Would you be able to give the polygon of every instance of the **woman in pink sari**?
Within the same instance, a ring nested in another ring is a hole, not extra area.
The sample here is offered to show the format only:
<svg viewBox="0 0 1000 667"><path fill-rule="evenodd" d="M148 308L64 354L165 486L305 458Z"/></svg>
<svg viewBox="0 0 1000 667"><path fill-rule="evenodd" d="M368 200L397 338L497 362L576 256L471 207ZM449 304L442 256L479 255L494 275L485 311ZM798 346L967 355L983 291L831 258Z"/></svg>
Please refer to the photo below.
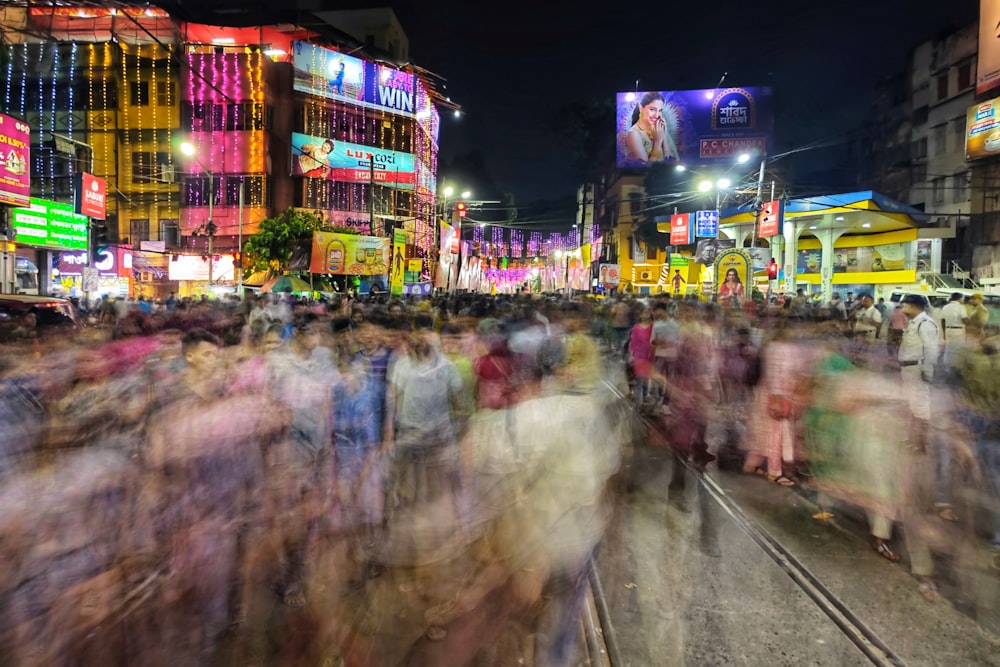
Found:
<svg viewBox="0 0 1000 667"><path fill-rule="evenodd" d="M651 341L651 337L653 328L651 314L648 308L642 308L639 314L639 321L632 328L630 333L628 359L632 367L635 381L634 386L634 397L637 407L641 409L648 392L654 366L654 349Z"/></svg>

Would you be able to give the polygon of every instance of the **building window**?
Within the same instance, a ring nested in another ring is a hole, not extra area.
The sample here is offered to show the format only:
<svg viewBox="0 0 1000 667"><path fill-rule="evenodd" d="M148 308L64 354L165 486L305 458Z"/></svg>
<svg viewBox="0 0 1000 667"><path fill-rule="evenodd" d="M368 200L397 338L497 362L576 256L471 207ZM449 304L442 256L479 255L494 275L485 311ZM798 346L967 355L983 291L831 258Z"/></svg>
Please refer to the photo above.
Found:
<svg viewBox="0 0 1000 667"><path fill-rule="evenodd" d="M230 176L225 178L225 204L231 206L239 206L239 192L242 183L244 195L244 206L250 206L250 204L255 198L259 200L263 195L263 177L258 175L256 176Z"/></svg>
<svg viewBox="0 0 1000 667"><path fill-rule="evenodd" d="M968 176L968 172L963 172L955 175L952 179L953 186L952 191L952 203L960 203L968 200L966 183Z"/></svg>
<svg viewBox="0 0 1000 667"><path fill-rule="evenodd" d="M939 75L936 80L936 100L939 101L946 99L948 96L948 73L946 72Z"/></svg>
<svg viewBox="0 0 1000 667"><path fill-rule="evenodd" d="M161 219L159 222L159 240L164 242L165 246L169 248L175 248L180 245L179 222L177 219Z"/></svg>
<svg viewBox="0 0 1000 667"><path fill-rule="evenodd" d="M172 175L171 171L168 167L170 163L170 156L168 152L151 152L133 151L132 156L132 180L136 182L170 182Z"/></svg>
<svg viewBox="0 0 1000 667"><path fill-rule="evenodd" d="M149 106L149 83L145 81L141 81L139 82L134 82L130 84L130 106Z"/></svg>
<svg viewBox="0 0 1000 667"><path fill-rule="evenodd" d="M917 164L912 167L912 180L914 184L924 183L927 179L927 164Z"/></svg>
<svg viewBox="0 0 1000 667"><path fill-rule="evenodd" d="M966 121L964 117L954 118L952 122L952 133L955 147L953 152L964 152L966 125Z"/></svg>
<svg viewBox="0 0 1000 667"><path fill-rule="evenodd" d="M914 125L922 125L927 123L928 119L929 110L927 106L923 106L914 110L913 121Z"/></svg>
<svg viewBox="0 0 1000 667"><path fill-rule="evenodd" d="M912 158L916 160L922 159L926 159L927 155L927 145L928 141L926 137L913 141L911 145L912 151Z"/></svg>
<svg viewBox="0 0 1000 667"><path fill-rule="evenodd" d="M130 222L130 242L134 245L140 242L149 240L149 219L132 219Z"/></svg>
<svg viewBox="0 0 1000 667"><path fill-rule="evenodd" d="M943 204L945 199L944 193L946 188L946 179L942 177L933 179L932 196L933 203L937 205Z"/></svg>
<svg viewBox="0 0 1000 667"><path fill-rule="evenodd" d="M942 155L947 153L947 135L946 133L947 127L944 123L933 128L932 129L934 155Z"/></svg>
<svg viewBox="0 0 1000 667"><path fill-rule="evenodd" d="M171 106L175 97L175 86L173 81L157 81L157 106Z"/></svg>
<svg viewBox="0 0 1000 667"><path fill-rule="evenodd" d="M213 189L215 193L214 205L220 204L220 197L222 186L220 178L211 179L207 176L197 176L184 179L182 193L182 198L181 202L183 206L192 207L207 207L209 200L208 196L209 190L209 181L213 180Z"/></svg>
<svg viewBox="0 0 1000 667"><path fill-rule="evenodd" d="M116 78L109 78L105 80L92 80L90 83L90 91L88 94L89 99L93 101L93 105L90 110L103 110L116 109L118 106L118 90ZM14 99L13 95L10 99Z"/></svg>
<svg viewBox="0 0 1000 667"><path fill-rule="evenodd" d="M972 66L971 62L966 62L959 66L958 71L958 90L963 91L972 86Z"/></svg>
<svg viewBox="0 0 1000 667"><path fill-rule="evenodd" d="M261 130L263 126L263 111L262 106L247 102L245 103L235 103L227 105L226 114L226 130L232 131L255 130Z"/></svg>

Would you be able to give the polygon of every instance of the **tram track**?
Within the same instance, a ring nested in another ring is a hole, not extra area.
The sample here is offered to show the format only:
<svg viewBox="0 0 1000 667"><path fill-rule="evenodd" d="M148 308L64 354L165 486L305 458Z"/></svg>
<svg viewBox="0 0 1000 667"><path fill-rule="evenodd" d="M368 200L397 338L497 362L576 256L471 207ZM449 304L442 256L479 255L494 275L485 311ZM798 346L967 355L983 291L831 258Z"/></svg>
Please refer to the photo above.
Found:
<svg viewBox="0 0 1000 667"><path fill-rule="evenodd" d="M730 518L794 583L837 627L849 641L857 647L873 665L903 667L906 663L867 625L776 538L737 503L712 476L697 469L687 461L675 456L674 461L684 465L700 487ZM596 567L592 560L589 565L587 596L593 600L592 607L585 606L582 619L591 665L608 665L612 667L621 667L625 665ZM628 398L618 387L606 381L607 386L615 397L621 400ZM633 413L646 429L653 427L651 421L643 416ZM606 656L606 661L596 661L593 643L596 647L596 657Z"/></svg>

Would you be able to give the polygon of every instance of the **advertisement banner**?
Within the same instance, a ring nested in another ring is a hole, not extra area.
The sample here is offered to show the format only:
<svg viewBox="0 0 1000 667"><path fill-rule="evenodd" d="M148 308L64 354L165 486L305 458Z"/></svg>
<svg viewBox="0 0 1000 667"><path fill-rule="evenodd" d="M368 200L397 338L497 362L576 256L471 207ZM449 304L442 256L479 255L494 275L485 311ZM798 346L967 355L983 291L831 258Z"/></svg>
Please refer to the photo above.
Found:
<svg viewBox="0 0 1000 667"><path fill-rule="evenodd" d="M758 217L759 238L769 238L783 233L783 200L773 200L775 201L764 202Z"/></svg>
<svg viewBox="0 0 1000 667"><path fill-rule="evenodd" d="M752 264L754 272L766 271L771 262L772 255L771 248L755 247L753 248L746 248L752 259Z"/></svg>
<svg viewBox="0 0 1000 667"><path fill-rule="evenodd" d="M718 254L715 261L715 281L714 292L720 305L737 307L743 304L748 295L746 285L750 283L751 273L751 257L744 249L735 249L725 250Z"/></svg>
<svg viewBox="0 0 1000 667"><path fill-rule="evenodd" d="M719 212L715 210L704 210L695 212L696 228L696 237L703 238L714 238L718 237L719 216Z"/></svg>
<svg viewBox="0 0 1000 667"><path fill-rule="evenodd" d="M616 101L617 162L619 168L645 167L656 162L676 162L688 165L709 165L715 163L729 163L738 155L745 152L763 154L769 152L773 130L772 89L768 87L753 87L679 91L658 91L618 93Z"/></svg>
<svg viewBox="0 0 1000 667"><path fill-rule="evenodd" d="M997 154L1000 149L1000 118L998 114L1000 110L1000 97L973 105L968 108L966 118L966 155L968 160L973 160Z"/></svg>
<svg viewBox="0 0 1000 667"><path fill-rule="evenodd" d="M390 67L354 57L331 49L297 41L292 43L293 55L293 90L330 99L346 100L354 104L376 109L382 109L412 117L415 113L415 78L412 74Z"/></svg>
<svg viewBox="0 0 1000 667"><path fill-rule="evenodd" d="M97 272L98 278L115 278L131 276L132 262L132 252L126 247L104 247L97 250L95 254L93 267ZM58 260L58 268L60 276L71 277L81 277L87 264L87 253L82 250L77 252L60 252Z"/></svg>
<svg viewBox="0 0 1000 667"><path fill-rule="evenodd" d="M980 4L976 94L981 95L995 88L1000 86L1000 33L997 28L1000 24L1000 0L981 0Z"/></svg>
<svg viewBox="0 0 1000 667"><path fill-rule="evenodd" d="M607 287L617 287L620 283L620 265L616 264L600 264L599 269L599 283Z"/></svg>
<svg viewBox="0 0 1000 667"><path fill-rule="evenodd" d="M0 114L0 204L8 204L16 206L28 206L30 202L30 125L9 115Z"/></svg>
<svg viewBox="0 0 1000 667"><path fill-rule="evenodd" d="M724 238L717 238L713 239L704 239L697 242L695 253L693 258L695 262L709 266L713 265L719 252L726 249L730 249L735 247L735 240Z"/></svg>
<svg viewBox="0 0 1000 667"><path fill-rule="evenodd" d="M374 175L375 183L401 189L413 190L415 181L414 155L360 145L296 133L292 133L292 174L337 181L359 183L369 183Z"/></svg>
<svg viewBox="0 0 1000 667"><path fill-rule="evenodd" d="M88 222L87 217L74 213L72 205L40 199L31 198L29 208L13 208L10 215L15 232L15 239L18 243L38 247L68 249L86 249L88 242Z"/></svg>
<svg viewBox="0 0 1000 667"><path fill-rule="evenodd" d="M435 283L435 287L450 290L454 288L457 277L457 259L459 248L459 241L457 229L445 222L441 222L439 255Z"/></svg>
<svg viewBox="0 0 1000 667"><path fill-rule="evenodd" d="M403 293L403 287L405 283L405 268L406 266L405 255L407 236L405 230L395 229L393 236L393 254L390 272L390 295L395 296L401 296Z"/></svg>
<svg viewBox="0 0 1000 667"><path fill-rule="evenodd" d="M99 220L104 220L106 216L106 183L104 179L85 172L78 172L75 178L75 185L74 200L76 212L82 215Z"/></svg>
<svg viewBox="0 0 1000 667"><path fill-rule="evenodd" d="M686 213L680 214L673 214L670 219L670 244L674 246L686 245L691 244L694 240L694 229L691 224L691 214Z"/></svg>
<svg viewBox="0 0 1000 667"><path fill-rule="evenodd" d="M388 238L324 232L314 232L311 252L310 273L369 276L387 274L390 257L390 242Z"/></svg>
<svg viewBox="0 0 1000 667"><path fill-rule="evenodd" d="M207 282L209 278L209 258L198 255L172 255L168 267L168 279L172 281L184 281ZM233 257L228 254L216 256L212 266L211 278L213 282L231 282L236 280L236 276Z"/></svg>

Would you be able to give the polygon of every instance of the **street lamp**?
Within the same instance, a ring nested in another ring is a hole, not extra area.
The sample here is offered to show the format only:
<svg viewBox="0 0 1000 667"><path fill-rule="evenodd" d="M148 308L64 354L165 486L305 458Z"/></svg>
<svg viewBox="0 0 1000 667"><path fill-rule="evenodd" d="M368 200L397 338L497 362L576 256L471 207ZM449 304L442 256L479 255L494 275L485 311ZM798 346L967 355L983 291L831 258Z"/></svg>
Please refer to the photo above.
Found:
<svg viewBox="0 0 1000 667"><path fill-rule="evenodd" d="M747 153L743 153L738 156L737 161L739 164L743 164L749 161L751 156Z"/></svg>
<svg viewBox="0 0 1000 667"><path fill-rule="evenodd" d="M181 153L187 157L191 158L208 174L209 182L208 219L206 229L208 240L208 281L210 288L213 278L213 265L214 261L213 250L213 241L215 233L215 228L213 218L214 188L214 175L212 171L206 167L196 156L196 148L190 141L184 141L179 146Z"/></svg>
<svg viewBox="0 0 1000 667"><path fill-rule="evenodd" d="M463 199L467 199L471 198L472 194L470 190L466 190L461 193L461 198Z"/></svg>

